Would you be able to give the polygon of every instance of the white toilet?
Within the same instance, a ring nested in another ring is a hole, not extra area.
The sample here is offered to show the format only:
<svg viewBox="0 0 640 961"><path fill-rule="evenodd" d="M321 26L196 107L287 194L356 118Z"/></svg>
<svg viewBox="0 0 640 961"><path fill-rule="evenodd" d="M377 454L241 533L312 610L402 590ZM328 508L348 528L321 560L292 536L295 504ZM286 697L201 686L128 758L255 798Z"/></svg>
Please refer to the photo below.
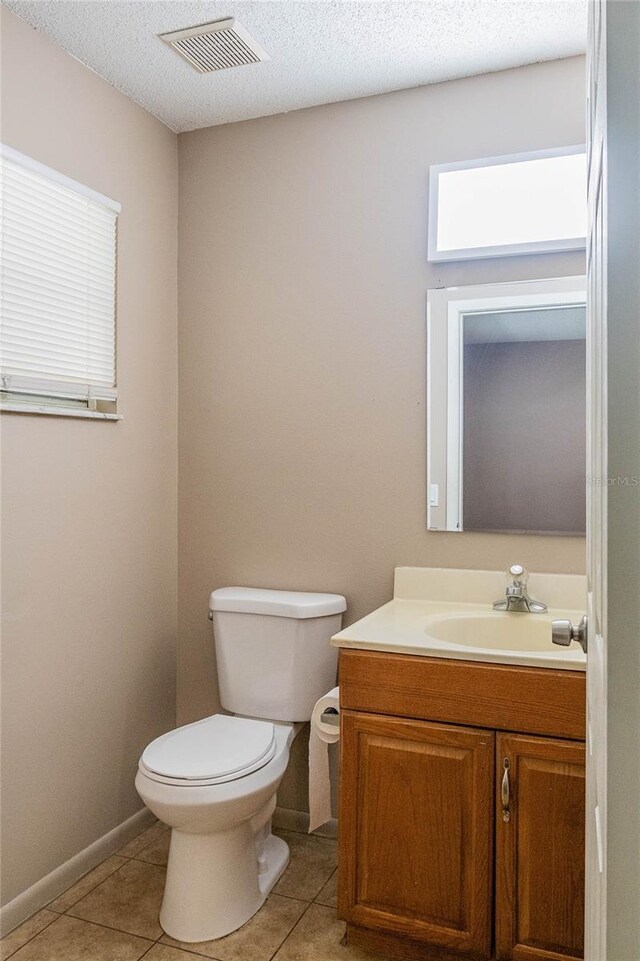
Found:
<svg viewBox="0 0 640 961"><path fill-rule="evenodd" d="M285 842L271 833L271 818L276 802L276 793L288 764L290 745L304 722L309 720L316 700L335 684L337 652L328 641L340 628L346 599L338 595L224 587L213 592L210 599L222 706L235 716L217 714L158 737L143 752L135 782L138 793L153 813L172 828L168 866L160 923L166 934L182 942L197 942L219 938L239 928L257 911L288 863L289 851Z"/></svg>

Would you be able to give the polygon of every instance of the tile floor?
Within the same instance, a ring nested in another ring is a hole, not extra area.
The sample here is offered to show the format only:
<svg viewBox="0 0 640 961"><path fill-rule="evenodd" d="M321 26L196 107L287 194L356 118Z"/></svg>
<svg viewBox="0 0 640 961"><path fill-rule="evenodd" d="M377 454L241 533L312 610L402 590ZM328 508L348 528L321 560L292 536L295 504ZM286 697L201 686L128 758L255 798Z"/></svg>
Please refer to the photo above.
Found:
<svg viewBox="0 0 640 961"><path fill-rule="evenodd" d="M195 944L180 944L163 933L158 922L168 851L169 831L157 822L0 941L0 961L131 961L196 961L203 958L228 961L377 961L378 956L341 944L345 925L336 918L336 842L330 839L280 831L291 848L291 860L288 868L259 912L244 927L223 939Z"/></svg>

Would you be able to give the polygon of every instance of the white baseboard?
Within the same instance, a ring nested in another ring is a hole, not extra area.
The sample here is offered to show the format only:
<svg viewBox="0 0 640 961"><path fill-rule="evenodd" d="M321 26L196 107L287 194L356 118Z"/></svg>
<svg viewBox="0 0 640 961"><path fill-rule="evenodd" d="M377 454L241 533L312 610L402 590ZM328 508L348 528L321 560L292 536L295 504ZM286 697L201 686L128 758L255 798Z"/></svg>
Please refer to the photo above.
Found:
<svg viewBox="0 0 640 961"><path fill-rule="evenodd" d="M281 807L276 807L272 819L273 826L280 829L300 833L308 833L309 823L309 813ZM338 822L336 818L332 818L324 825L312 832L314 835L329 838L336 838L338 831Z"/></svg>
<svg viewBox="0 0 640 961"><path fill-rule="evenodd" d="M144 830L147 825L156 821L150 811L145 807L48 874L0 909L0 938L4 936L33 914L45 906L79 879Z"/></svg>

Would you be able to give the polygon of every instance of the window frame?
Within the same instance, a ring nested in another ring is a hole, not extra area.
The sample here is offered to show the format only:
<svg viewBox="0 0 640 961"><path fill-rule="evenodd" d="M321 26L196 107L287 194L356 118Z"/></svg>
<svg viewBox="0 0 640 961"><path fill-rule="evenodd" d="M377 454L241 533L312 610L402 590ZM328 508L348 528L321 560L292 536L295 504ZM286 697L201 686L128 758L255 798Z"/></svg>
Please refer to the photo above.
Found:
<svg viewBox="0 0 640 961"><path fill-rule="evenodd" d="M581 237L477 247L459 248L439 250L437 244L439 198L439 180L440 174L454 171L504 165L535 160L582 154L586 154L586 146L581 144L562 147L523 152L478 159L431 165L429 169L428 214L428 262L442 262L491 258L568 251L577 251L586 249L586 235Z"/></svg>

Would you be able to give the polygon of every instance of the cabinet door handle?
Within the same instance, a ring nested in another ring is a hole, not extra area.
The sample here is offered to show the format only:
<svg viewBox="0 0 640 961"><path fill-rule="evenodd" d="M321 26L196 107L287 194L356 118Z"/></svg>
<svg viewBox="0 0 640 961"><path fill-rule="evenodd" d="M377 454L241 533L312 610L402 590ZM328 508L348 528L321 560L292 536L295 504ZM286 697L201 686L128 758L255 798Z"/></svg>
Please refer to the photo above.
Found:
<svg viewBox="0 0 640 961"><path fill-rule="evenodd" d="M509 778L510 762L509 758L504 758L503 765L504 772L503 775L501 789L502 813L502 818L503 822L509 822L511 818L509 807L510 803L510 783Z"/></svg>

